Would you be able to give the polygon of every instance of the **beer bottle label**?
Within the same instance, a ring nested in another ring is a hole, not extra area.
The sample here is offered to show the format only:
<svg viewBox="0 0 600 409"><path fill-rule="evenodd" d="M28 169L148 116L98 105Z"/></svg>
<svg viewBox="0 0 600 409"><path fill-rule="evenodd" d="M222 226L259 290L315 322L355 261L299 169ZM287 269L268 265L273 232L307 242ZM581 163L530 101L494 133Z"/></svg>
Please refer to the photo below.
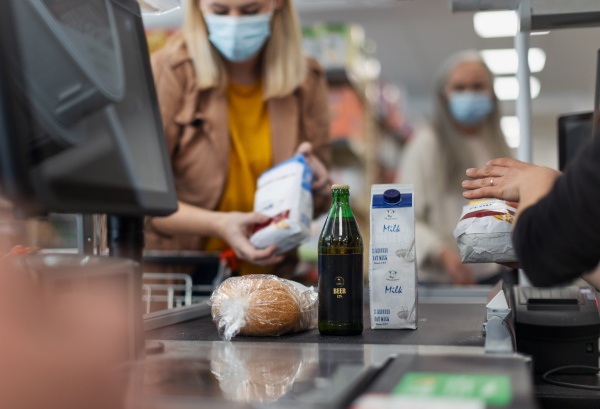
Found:
<svg viewBox="0 0 600 409"><path fill-rule="evenodd" d="M319 321L349 322L362 320L363 314L363 254L343 254L341 255L319 255Z"/></svg>

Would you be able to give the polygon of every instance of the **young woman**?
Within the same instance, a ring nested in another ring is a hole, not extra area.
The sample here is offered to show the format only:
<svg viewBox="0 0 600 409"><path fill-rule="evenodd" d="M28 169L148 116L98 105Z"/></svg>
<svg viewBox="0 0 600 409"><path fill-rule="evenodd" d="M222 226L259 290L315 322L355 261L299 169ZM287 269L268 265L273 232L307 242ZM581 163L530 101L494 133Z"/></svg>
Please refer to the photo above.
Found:
<svg viewBox="0 0 600 409"><path fill-rule="evenodd" d="M153 67L159 101L179 199L179 211L168 217L150 219L147 225L147 248L219 251L231 248L241 262L241 274L273 272L272 268L259 268L279 264L280 268L285 256L272 256L277 248L255 249L247 238L253 226L265 222L267 217L252 212L257 179L262 172L298 153L304 154L315 176L312 188L317 212L326 210L329 184L330 145L325 73L316 62L303 56L299 20L291 0L187 0L183 30L153 56Z"/></svg>

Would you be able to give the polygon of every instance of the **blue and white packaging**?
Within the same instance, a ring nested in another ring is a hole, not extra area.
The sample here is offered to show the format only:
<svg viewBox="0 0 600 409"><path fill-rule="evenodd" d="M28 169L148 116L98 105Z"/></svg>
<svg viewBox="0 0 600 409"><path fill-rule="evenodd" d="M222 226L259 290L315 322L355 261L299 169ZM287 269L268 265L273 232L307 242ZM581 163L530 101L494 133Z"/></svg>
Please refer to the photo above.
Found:
<svg viewBox="0 0 600 409"><path fill-rule="evenodd" d="M266 215L272 218L268 222L255 228L254 233L250 238L251 244L257 248L262 249L274 245L278 246L275 254L281 254L296 247L309 238L310 234L310 225L313 213L313 200L311 187L313 179L313 174L303 155L298 155L262 173L258 180L254 203L254 211Z"/></svg>
<svg viewBox="0 0 600 409"><path fill-rule="evenodd" d="M386 185L372 185L371 193L369 265L369 282L371 329L417 329L417 277L415 240L414 185L384 184Z"/></svg>

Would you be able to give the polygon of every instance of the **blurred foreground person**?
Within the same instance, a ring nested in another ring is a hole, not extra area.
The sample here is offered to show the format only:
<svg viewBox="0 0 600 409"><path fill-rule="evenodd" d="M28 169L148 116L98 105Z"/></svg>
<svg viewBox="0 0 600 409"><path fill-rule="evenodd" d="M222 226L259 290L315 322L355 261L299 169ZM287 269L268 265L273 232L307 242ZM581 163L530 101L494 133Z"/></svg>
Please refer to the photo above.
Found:
<svg viewBox="0 0 600 409"><path fill-rule="evenodd" d="M0 262L0 409L119 409L124 407L128 376L118 367L124 363L123 349L127 346L127 328L123 313L115 308L120 304L111 302L108 298L96 299L74 295L53 296L43 292L34 272L19 269L18 256L10 253L8 243L0 236L0 250L4 256Z"/></svg>

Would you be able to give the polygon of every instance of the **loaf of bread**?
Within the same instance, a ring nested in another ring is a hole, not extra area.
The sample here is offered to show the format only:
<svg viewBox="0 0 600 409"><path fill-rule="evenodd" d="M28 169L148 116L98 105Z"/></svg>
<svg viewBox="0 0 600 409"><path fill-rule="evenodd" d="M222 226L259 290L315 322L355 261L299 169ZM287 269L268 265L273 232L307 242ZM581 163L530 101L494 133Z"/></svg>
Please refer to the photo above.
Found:
<svg viewBox="0 0 600 409"><path fill-rule="evenodd" d="M316 326L316 293L312 290L298 284L270 275L250 275L239 277L231 277L216 288L211 297L212 316L222 337L227 340L238 334L250 336L276 336L310 328Z"/></svg>

